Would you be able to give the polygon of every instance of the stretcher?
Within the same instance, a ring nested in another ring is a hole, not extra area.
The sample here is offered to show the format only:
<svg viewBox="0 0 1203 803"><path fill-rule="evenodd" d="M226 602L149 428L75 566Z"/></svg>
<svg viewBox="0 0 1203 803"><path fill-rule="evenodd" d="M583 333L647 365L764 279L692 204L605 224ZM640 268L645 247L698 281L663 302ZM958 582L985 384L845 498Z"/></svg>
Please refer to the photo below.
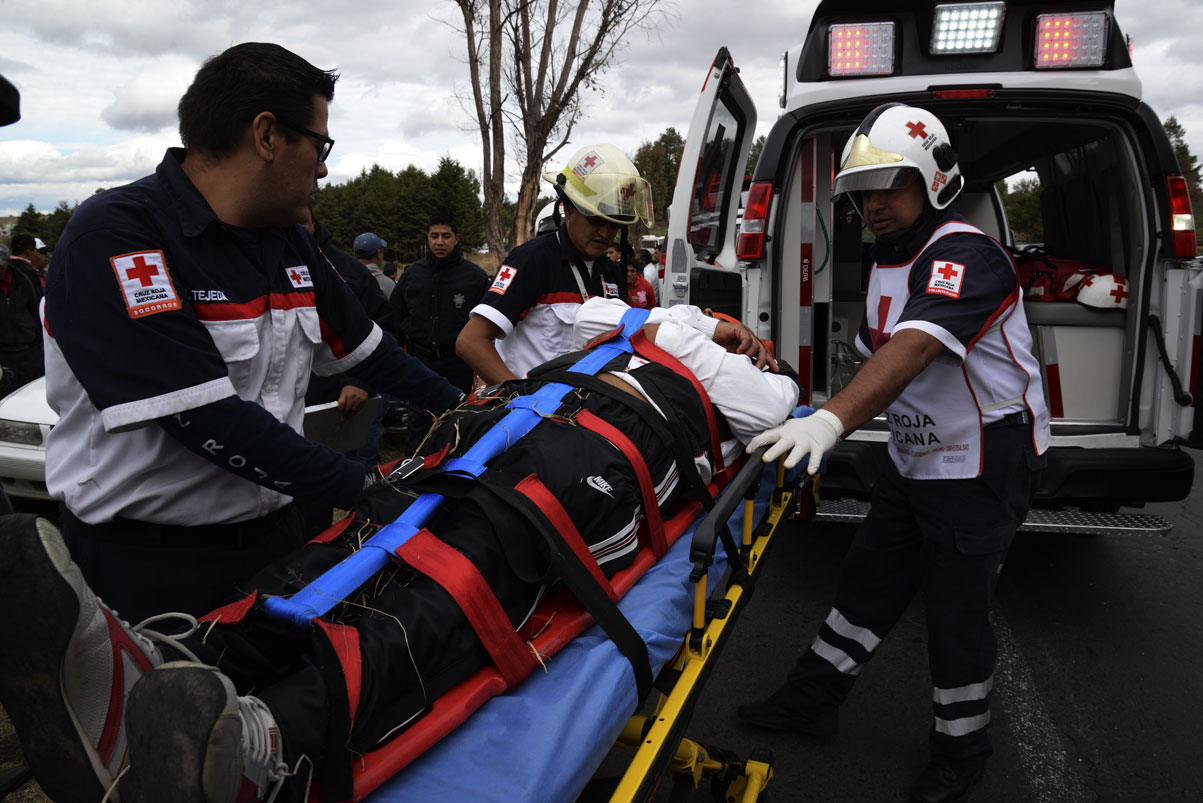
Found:
<svg viewBox="0 0 1203 803"><path fill-rule="evenodd" d="M764 467L754 455L738 471L716 458L715 480L695 500L685 502L661 526L659 514L633 564L601 583L623 617L616 617L611 603L581 602L579 582L547 597L516 633L503 634L478 605L474 598L456 597L495 660L437 699L420 719L395 738L354 761L353 799L394 800L574 800L616 739L637 748L630 779L619 784L620 799L648 799L666 769L675 764L696 785L704 775L717 775L751 801L771 777L770 761L713 760L699 745L681 739L681 731L727 632L747 598L759 562L790 499L783 471ZM433 546L423 524L444 498L438 492L425 492L349 557L291 597L266 600L268 615L303 627L323 615L397 554L415 567ZM448 470L478 478L488 460L556 410L571 386L553 382L506 404L510 412L463 455L448 462ZM568 370L591 376L621 351L648 354L655 350L638 331L644 319L632 309L622 321L636 335L601 342ZM652 718L630 718L652 690L651 678L676 655L674 666L659 676L671 687ZM710 600L709 591L728 568L732 579L724 599ZM733 539L727 522L734 516L743 536ZM772 476L771 490L759 494L766 471ZM711 419L711 447L719 455L715 426ZM553 497L539 503L546 510L559 506ZM591 625L593 618L606 627L609 637ZM532 652L543 666L540 672L530 657Z"/></svg>
<svg viewBox="0 0 1203 803"><path fill-rule="evenodd" d="M669 667L659 677L672 679L652 716L631 715L640 706L630 665L598 626L592 626L554 655L545 668L514 689L492 698L457 728L377 789L368 799L374 803L401 801L574 801L615 744L636 752L613 794L614 802L648 799L670 772L696 787L706 778L723 784L724 798L750 802L771 779L771 756L760 754L743 761L729 755L715 756L683 736L691 712L731 629L748 600L761 561L781 521L799 497L794 477L750 459L727 487L708 517L691 521L666 554L635 583L618 605L645 640L654 667ZM732 582L721 597L710 597L730 563L718 537L728 519L739 549Z"/></svg>
<svg viewBox="0 0 1203 803"><path fill-rule="evenodd" d="M632 715L641 705L629 662L597 626L592 626L555 653L545 668L514 689L490 698L453 730L419 755L407 755L421 746L406 745L404 737L365 757L357 772L356 791L372 788L368 801L574 801L615 744L635 751L628 769L614 790L612 800L648 800L671 772L678 782L697 786L707 779L721 785L727 800L754 800L771 778L771 755L756 753L745 762L729 754L715 756L682 734L728 634L749 597L760 562L797 493L787 489L796 478L750 458L731 481L707 518L692 505L669 525L681 530L664 558L648 568L618 604L647 644L650 660L670 682L651 716ZM481 686L477 677L447 695L427 714L427 719L456 718ZM720 539L729 520L738 552L731 567ZM711 592L730 567L733 580L721 596L711 600ZM481 673L497 675L491 667Z"/></svg>

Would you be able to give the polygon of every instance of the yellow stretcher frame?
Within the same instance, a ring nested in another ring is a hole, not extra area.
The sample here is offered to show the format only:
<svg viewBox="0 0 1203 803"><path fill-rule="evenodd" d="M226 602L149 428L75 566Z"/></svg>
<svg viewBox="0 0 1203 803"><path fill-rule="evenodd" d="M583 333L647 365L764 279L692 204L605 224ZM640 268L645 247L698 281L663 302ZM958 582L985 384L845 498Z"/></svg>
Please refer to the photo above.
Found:
<svg viewBox="0 0 1203 803"><path fill-rule="evenodd" d="M783 462L777 462L774 486L767 509L759 522L754 522L754 505L763 471L759 452L751 456L695 531L692 548L694 595L692 627L669 672L676 676L669 693L660 693L653 716L635 715L628 721L615 745L635 753L610 799L611 803L650 800L666 777L691 780L696 789L704 779L720 785L724 801L747 803L757 800L772 778L772 756L769 750L755 750L746 762L723 750L711 751L683 735L697 700L740 613L749 600L761 562L782 520L796 500L803 499L810 480L787 490ZM711 599L705 578L717 544L741 498L745 507L738 556L729 555L728 588L721 598Z"/></svg>

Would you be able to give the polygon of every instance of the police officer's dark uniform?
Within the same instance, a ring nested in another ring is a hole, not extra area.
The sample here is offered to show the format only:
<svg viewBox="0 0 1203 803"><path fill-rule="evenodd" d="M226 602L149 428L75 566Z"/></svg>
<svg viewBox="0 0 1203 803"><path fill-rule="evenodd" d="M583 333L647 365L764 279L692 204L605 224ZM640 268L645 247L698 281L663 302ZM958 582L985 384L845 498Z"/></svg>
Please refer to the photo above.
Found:
<svg viewBox="0 0 1203 803"><path fill-rule="evenodd" d="M400 276L389 300L397 316L403 344L411 354L465 392L471 392L474 375L472 369L455 354L455 341L475 306L489 286L490 280L484 270L463 256L462 249L457 245L445 258L438 258L432 253L407 267Z"/></svg>
<svg viewBox="0 0 1203 803"><path fill-rule="evenodd" d="M38 310L42 295L41 283L36 272L26 261L12 258L9 264L7 279L0 277L0 357L3 375L0 379L0 397L43 375L44 371L42 337L42 330ZM10 258L6 245L0 252L0 259Z"/></svg>

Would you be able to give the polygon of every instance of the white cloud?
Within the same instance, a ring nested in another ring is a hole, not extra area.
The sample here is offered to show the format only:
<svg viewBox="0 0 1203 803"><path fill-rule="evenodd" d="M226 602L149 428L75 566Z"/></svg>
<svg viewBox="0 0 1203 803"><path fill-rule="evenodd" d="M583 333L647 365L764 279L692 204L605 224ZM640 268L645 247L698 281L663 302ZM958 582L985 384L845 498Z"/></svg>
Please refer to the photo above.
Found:
<svg viewBox="0 0 1203 803"><path fill-rule="evenodd" d="M177 143L173 108L203 59L241 41L276 41L317 65L342 71L329 122L335 145L329 181L344 181L375 162L396 171L410 163L431 171L444 153L479 172L482 148L471 117L456 97L470 88L454 4L414 0L360 0L349 8L306 0L268 7L231 0L169 0L137 4L122 0L3 0L6 45L0 69L22 92L22 121L0 131L0 213L23 209L31 200L40 210L87 197L95 188L132 180L153 170L166 147ZM816 0L731 3L727 0L678 0L649 32L633 32L611 69L598 79L604 93L586 95L585 114L558 160L588 141L610 141L629 154L671 125L684 135L708 66L721 45L728 47L759 110L758 133L766 133L775 119L779 55L805 38ZM1134 41L1134 56L1148 103L1162 119L1174 114L1186 129L1191 150L1203 159L1203 6L1196 0L1116 0L1116 18Z"/></svg>
<svg viewBox="0 0 1203 803"><path fill-rule="evenodd" d="M196 71L195 62L173 59L159 61L113 91L114 101L100 112L101 119L115 129L133 131L156 132L166 128L174 129L177 124L176 107L180 98L189 85Z"/></svg>

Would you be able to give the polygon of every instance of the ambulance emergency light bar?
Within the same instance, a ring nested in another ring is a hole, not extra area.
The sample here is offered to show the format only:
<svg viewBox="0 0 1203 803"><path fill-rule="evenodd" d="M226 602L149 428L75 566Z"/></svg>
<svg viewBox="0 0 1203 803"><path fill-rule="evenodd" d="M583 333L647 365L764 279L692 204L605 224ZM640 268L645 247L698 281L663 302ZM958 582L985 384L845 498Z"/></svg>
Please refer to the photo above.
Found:
<svg viewBox="0 0 1203 803"><path fill-rule="evenodd" d="M1104 64L1109 37L1110 18L1107 11L1092 12L1043 14L1037 16L1035 67L1041 69L1100 67Z"/></svg>
<svg viewBox="0 0 1203 803"><path fill-rule="evenodd" d="M889 75L894 72L895 22L871 22L867 23L835 24L831 25L828 32L828 74L833 77L843 77L869 75Z"/></svg>
<svg viewBox="0 0 1203 803"><path fill-rule="evenodd" d="M941 4L936 6L932 30L931 49L932 55L957 55L971 53L993 53L998 47L1005 11L1005 2L979 2L975 3Z"/></svg>

